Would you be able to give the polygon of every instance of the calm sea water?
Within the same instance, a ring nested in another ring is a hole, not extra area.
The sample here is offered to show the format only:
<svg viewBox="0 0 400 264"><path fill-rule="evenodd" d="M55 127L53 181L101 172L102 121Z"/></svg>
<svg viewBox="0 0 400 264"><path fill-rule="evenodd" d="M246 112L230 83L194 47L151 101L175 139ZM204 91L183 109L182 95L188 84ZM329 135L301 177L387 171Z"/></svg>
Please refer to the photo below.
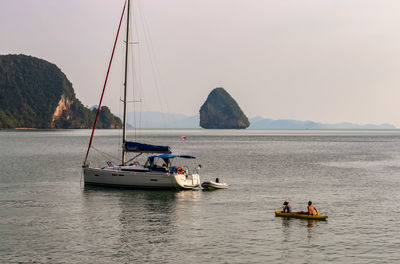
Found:
<svg viewBox="0 0 400 264"><path fill-rule="evenodd" d="M202 181L218 177L229 184L229 189L213 191L154 191L85 187L81 183L81 169L90 130L71 130L67 131L0 131L0 263L327 263L396 263L400 261L400 205L400 131L217 131L195 130L142 131L140 139L150 143L171 145L177 152L196 155L202 166ZM274 216L274 210L278 209L287 198L295 210L304 210L310 199L322 213L329 215L328 221L324 222L279 218ZM112 159L102 152L119 157L119 132L98 130L94 145L100 151L93 151L90 156L93 163ZM180 142L180 135L188 136L187 143Z"/></svg>

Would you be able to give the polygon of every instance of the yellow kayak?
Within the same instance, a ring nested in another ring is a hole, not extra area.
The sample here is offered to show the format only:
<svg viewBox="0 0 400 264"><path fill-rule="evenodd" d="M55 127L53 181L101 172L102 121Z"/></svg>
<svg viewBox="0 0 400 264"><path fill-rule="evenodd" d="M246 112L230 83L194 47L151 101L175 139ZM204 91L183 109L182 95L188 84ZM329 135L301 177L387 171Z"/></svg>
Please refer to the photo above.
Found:
<svg viewBox="0 0 400 264"><path fill-rule="evenodd" d="M318 220L325 220L329 217L328 216L324 215L312 215L296 213L295 212L291 213L284 213L280 211L275 211L275 215L278 216L282 217L299 218L305 219Z"/></svg>

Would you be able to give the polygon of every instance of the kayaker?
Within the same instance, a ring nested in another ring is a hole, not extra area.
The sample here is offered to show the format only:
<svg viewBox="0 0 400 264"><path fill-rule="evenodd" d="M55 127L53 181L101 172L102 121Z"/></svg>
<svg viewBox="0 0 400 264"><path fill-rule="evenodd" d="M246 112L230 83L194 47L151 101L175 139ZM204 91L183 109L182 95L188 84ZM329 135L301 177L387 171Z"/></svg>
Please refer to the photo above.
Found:
<svg viewBox="0 0 400 264"><path fill-rule="evenodd" d="M216 178L215 181L217 183L219 183L219 178Z"/></svg>
<svg viewBox="0 0 400 264"><path fill-rule="evenodd" d="M317 208L316 208L312 205L312 201L309 201L308 204L308 215L312 215L317 214L315 215L319 214Z"/></svg>
<svg viewBox="0 0 400 264"><path fill-rule="evenodd" d="M283 211L281 212L286 213L291 213L292 211L291 206L288 201L285 201L283 204Z"/></svg>

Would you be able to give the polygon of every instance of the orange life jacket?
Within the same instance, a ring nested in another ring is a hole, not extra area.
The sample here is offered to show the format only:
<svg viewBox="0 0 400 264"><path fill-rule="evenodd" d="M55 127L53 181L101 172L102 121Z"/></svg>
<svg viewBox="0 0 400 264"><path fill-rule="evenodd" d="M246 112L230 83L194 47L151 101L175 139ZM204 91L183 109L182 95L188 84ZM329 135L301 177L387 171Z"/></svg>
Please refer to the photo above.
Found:
<svg viewBox="0 0 400 264"><path fill-rule="evenodd" d="M311 206L308 206L308 211L309 215L312 215L316 209L313 205L309 205Z"/></svg>

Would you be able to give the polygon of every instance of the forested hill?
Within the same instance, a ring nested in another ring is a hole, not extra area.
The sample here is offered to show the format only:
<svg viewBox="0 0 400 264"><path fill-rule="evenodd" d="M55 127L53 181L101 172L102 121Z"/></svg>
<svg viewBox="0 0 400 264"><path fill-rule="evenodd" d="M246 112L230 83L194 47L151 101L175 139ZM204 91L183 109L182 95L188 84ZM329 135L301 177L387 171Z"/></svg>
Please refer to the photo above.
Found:
<svg viewBox="0 0 400 264"><path fill-rule="evenodd" d="M35 57L23 55L0 55L0 128L91 128L97 109L91 110L85 107L76 97L71 83L60 69L56 65ZM100 115L97 128L121 128L121 120L113 115L107 107L103 106L100 111Z"/></svg>

